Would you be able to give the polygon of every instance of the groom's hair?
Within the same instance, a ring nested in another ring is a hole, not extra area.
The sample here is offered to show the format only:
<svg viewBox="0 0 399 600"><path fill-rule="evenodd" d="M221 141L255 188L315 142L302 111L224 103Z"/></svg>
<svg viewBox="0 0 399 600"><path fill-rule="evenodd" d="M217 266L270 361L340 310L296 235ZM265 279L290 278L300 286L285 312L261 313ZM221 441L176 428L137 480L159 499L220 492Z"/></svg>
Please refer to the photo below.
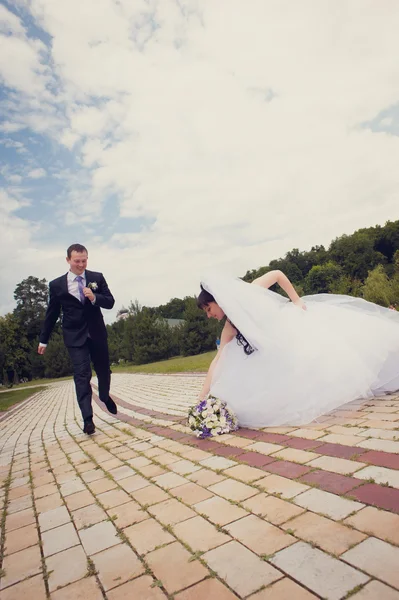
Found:
<svg viewBox="0 0 399 600"><path fill-rule="evenodd" d="M67 248L67 257L70 258L73 251L80 253L86 252L88 254L86 247L80 244L76 243L77 244L73 244Z"/></svg>

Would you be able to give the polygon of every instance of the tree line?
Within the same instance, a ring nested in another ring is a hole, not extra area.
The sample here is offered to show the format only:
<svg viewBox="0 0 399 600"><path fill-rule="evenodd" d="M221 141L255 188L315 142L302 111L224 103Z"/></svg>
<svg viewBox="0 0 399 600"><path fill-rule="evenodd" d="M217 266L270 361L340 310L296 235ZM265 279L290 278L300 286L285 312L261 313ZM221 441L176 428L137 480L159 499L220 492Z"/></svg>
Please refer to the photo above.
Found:
<svg viewBox="0 0 399 600"><path fill-rule="evenodd" d="M389 221L384 225L360 229L350 235L343 235L333 240L327 249L323 246L315 246L306 252L295 248L281 258L273 260L267 265L248 271L241 279L249 282L271 270L279 269L289 277L300 295L323 293L344 294L361 297L385 307L399 304L399 221ZM182 299L174 298L167 303L156 307L141 306L136 300L127 308L120 311L124 317L107 326L111 364L126 362L139 365L180 355L185 356L198 354L215 348L215 343L223 324L207 319L202 311L197 308L195 296L188 296ZM0 318L0 382L4 385L10 385L24 378L28 379L61 377L72 373L69 357L62 340L61 327L57 324L44 357L37 355L38 338L47 306L48 288L46 280L31 276L16 285L14 296L16 306L14 311ZM181 319L180 323L171 327L167 319ZM277 287L276 292L284 293Z"/></svg>

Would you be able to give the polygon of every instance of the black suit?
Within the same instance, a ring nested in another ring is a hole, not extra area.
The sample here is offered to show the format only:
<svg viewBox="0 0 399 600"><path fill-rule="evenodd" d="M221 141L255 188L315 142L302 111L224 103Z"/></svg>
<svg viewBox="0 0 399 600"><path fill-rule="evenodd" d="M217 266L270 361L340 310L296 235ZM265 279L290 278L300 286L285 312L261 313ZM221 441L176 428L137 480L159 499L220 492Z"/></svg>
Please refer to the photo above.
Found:
<svg viewBox="0 0 399 600"><path fill-rule="evenodd" d="M92 420L91 391L90 381L91 377L91 367L90 360L92 360L98 379L99 387L99 398L105 402L109 399L110 377L110 370L107 340L107 333L102 314L100 308L111 309L114 305L114 299L102 274L85 270L86 288L91 283L97 284L97 288L93 292L95 296L94 305L87 297L84 303L68 292L68 280L66 274L50 282L49 287L49 303L39 342L47 344L54 326L62 311L62 328L64 340L72 361L74 369L74 377L77 397L84 421Z"/></svg>

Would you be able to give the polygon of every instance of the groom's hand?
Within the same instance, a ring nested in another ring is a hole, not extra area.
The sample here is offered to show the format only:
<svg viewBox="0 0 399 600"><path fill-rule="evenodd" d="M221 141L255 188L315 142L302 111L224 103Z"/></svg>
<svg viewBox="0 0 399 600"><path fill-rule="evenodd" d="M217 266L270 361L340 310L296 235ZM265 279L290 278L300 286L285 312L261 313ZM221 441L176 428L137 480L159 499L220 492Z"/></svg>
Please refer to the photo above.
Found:
<svg viewBox="0 0 399 600"><path fill-rule="evenodd" d="M42 346L44 345L39 344L38 349L38 354L42 355L44 354L46 350L46 346Z"/></svg>
<svg viewBox="0 0 399 600"><path fill-rule="evenodd" d="M94 301L95 297L93 292L90 288L86 287L84 287L83 290L84 296L90 300L92 302Z"/></svg>

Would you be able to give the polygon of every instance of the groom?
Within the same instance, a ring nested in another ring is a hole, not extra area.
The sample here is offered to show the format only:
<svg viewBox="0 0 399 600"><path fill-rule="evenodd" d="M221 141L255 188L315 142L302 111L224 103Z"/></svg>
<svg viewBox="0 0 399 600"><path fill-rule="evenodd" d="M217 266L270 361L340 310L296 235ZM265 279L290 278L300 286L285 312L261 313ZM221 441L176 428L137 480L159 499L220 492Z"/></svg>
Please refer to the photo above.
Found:
<svg viewBox="0 0 399 600"><path fill-rule="evenodd" d="M38 354L44 354L52 331L62 311L62 326L64 341L73 364L74 378L77 398L84 422L84 432L90 435L95 432L92 409L91 366L92 360L98 379L99 399L105 403L110 413L117 414L116 403L109 397L110 381L110 368L106 329L100 308L111 309L115 302L102 273L94 272L86 270L88 255L87 249L79 244L73 244L67 250L68 273L50 282L49 287L49 303L41 333Z"/></svg>

